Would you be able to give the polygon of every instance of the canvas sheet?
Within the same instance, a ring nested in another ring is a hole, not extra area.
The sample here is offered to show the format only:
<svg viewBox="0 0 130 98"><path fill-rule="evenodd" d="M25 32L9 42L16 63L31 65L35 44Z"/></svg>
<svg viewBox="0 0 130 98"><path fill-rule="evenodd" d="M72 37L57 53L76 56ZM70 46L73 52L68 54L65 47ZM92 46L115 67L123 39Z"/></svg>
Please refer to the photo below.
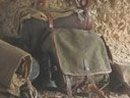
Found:
<svg viewBox="0 0 130 98"><path fill-rule="evenodd" d="M1 40L0 41L0 96L1 96L2 91L3 93L7 93L17 96L21 95L20 94L20 89L19 87L25 83L29 76L32 68L31 63L32 65L31 60L31 55L26 52L16 47ZM0 98L4 98L5 97L1 97Z"/></svg>
<svg viewBox="0 0 130 98"><path fill-rule="evenodd" d="M56 29L54 33L54 38L55 46L61 69L64 74L69 75L80 76L85 75L89 75L104 74L109 73L111 72L111 68L109 64L108 58L104 43L103 42L97 34L93 32L88 32L84 30L70 29L72 30L62 29Z"/></svg>

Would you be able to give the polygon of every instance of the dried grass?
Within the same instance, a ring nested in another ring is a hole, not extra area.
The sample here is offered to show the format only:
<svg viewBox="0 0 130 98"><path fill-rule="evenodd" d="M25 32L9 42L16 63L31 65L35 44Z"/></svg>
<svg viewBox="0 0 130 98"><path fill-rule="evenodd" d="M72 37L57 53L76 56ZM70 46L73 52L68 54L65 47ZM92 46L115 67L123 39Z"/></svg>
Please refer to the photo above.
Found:
<svg viewBox="0 0 130 98"><path fill-rule="evenodd" d="M93 16L94 16L96 31L100 34L104 35L105 38L107 42L111 49L115 61L121 63L129 63L130 65L130 0L93 0L92 11Z"/></svg>

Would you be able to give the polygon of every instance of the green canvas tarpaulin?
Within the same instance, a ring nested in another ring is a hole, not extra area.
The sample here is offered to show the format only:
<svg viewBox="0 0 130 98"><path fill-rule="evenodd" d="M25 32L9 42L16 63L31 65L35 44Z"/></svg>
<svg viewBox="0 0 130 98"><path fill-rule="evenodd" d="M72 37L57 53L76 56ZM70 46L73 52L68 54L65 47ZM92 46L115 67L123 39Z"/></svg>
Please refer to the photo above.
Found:
<svg viewBox="0 0 130 98"><path fill-rule="evenodd" d="M67 75L81 76L88 75L104 74L109 73L111 72L111 68L109 64L108 58L104 43L103 42L99 36L96 33L92 32L88 32L85 30L70 29L70 30L59 28L61 29L55 29L54 36L55 47L57 52L57 55L59 59L60 67L63 73Z"/></svg>

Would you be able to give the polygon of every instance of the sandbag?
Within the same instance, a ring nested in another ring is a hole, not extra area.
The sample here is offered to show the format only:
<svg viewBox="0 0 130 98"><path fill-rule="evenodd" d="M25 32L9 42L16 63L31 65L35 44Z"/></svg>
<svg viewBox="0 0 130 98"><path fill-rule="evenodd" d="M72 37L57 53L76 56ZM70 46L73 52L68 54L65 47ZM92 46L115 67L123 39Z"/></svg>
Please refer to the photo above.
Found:
<svg viewBox="0 0 130 98"><path fill-rule="evenodd" d="M30 54L29 54L22 50L7 43L1 40L0 41L0 96L5 96L5 97L0 97L2 98L6 98L6 96L7 96L10 95L19 97L20 95L20 87L28 80L31 70L31 58Z"/></svg>

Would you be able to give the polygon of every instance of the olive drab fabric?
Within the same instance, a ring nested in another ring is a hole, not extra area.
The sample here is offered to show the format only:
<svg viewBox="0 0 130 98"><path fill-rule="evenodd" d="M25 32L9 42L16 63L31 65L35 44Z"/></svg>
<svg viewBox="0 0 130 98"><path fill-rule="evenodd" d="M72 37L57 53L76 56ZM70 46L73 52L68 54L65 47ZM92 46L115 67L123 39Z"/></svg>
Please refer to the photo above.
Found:
<svg viewBox="0 0 130 98"><path fill-rule="evenodd" d="M90 75L101 74L110 73L111 71L111 67L110 67L106 51L106 49L103 42L97 34L96 36L96 33L89 31L91 32L88 32L85 30L74 29L61 27L61 28L56 27L58 28L56 29L54 29L54 36L56 47L57 45L56 50L58 55L60 66L64 74L75 75L86 75L86 74ZM15 23L19 23L14 27L21 27L23 22L29 19L34 18L40 20L46 21L48 20L44 13L45 12L42 12L32 9L27 10L25 7L24 9L19 11L17 16L21 17L17 19L20 21ZM49 4L50 4L48 10L51 14L53 16L54 20L59 18L68 16L74 13L77 9L77 5L73 7L73 3L72 5L72 9L70 6L69 8L65 5L65 7L60 6L56 9L52 7L54 6L53 4L57 4L57 2L56 3L52 3L52 1L50 1ZM21 33L23 33L18 30L18 34ZM23 15L20 14L23 13L27 13ZM53 46L55 45L51 44L53 48L55 47ZM66 3L63 2L63 4L66 4ZM54 24L54 28L56 24ZM47 46L43 47L46 48L46 47ZM73 70L74 69L76 70Z"/></svg>
<svg viewBox="0 0 130 98"><path fill-rule="evenodd" d="M66 30L68 29L59 28L54 30L54 38L55 46L56 50L60 65L60 67L62 71L65 75L79 76L90 75L94 75L110 73L111 72L111 68L109 62L108 57L105 46L103 42L99 36L95 33L93 32L89 32L85 30L71 29Z"/></svg>
<svg viewBox="0 0 130 98"><path fill-rule="evenodd" d="M1 98L7 98L7 96L12 95L16 96L20 96L20 88L28 79L32 68L31 67L31 58L30 54L27 53L22 50L7 43L1 40L0 41L0 96L6 96L4 97L0 97ZM8 98L10 98L9 96Z"/></svg>

